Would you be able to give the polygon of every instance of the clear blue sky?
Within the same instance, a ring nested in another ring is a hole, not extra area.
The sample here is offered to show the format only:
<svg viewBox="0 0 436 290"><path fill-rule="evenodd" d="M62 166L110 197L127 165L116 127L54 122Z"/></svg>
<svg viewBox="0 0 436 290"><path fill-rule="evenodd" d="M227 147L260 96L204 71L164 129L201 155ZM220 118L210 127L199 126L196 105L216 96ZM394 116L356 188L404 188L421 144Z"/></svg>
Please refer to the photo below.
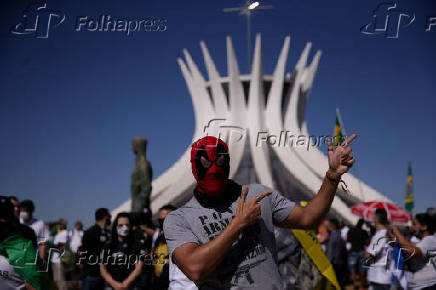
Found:
<svg viewBox="0 0 436 290"><path fill-rule="evenodd" d="M222 13L221 8L238 6L245 1L100 1L46 1L49 8L65 13L65 22L50 31L48 40L12 34L8 30L22 20L22 13L29 1L3 0L0 5L0 85L0 193L34 200L36 207L35 216L49 221L64 217L72 223L79 218L88 225L92 223L94 209L98 207L114 208L129 197L130 175L135 161L130 142L134 136L143 135L149 139L148 157L152 164L155 178L171 166L190 143L194 127L193 109L188 91L176 61L182 54L182 49L186 47L204 72L199 40L205 40L221 74L226 74L226 35L232 37L241 68L245 73L245 19L235 14ZM275 6L274 10L254 13L252 33L262 33L264 73L272 73L285 36L292 36L288 72L292 69L306 42L312 41L314 49L321 49L323 53L307 108L307 120L310 133L314 135L332 134L336 107L340 108L347 132L360 134L354 145L361 179L401 205L404 201L408 160L412 161L415 186L415 212L423 211L429 206L436 206L435 181L436 173L434 145L435 140L436 46L436 26L429 32L425 31L426 17L436 15L436 4L432 0L414 1L397 1L398 7L416 14L415 22L401 30L399 39L387 39L380 35L363 35L359 28L371 21L372 10L382 1L287 1L269 0L262 3ZM127 36L121 32L74 32L77 16L97 17L102 14L129 19L166 18L168 30L164 32L137 32Z"/></svg>

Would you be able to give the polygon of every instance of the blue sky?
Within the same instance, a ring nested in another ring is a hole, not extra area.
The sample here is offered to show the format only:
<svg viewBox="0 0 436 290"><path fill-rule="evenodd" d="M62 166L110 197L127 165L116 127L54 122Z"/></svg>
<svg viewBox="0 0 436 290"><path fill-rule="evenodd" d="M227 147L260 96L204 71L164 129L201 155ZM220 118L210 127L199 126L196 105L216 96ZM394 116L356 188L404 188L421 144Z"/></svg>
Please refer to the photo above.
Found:
<svg viewBox="0 0 436 290"><path fill-rule="evenodd" d="M190 143L194 127L194 116L189 94L176 61L184 47L188 49L199 66L204 71L199 41L205 41L221 75L226 73L225 36L231 35L242 72L246 72L245 19L235 14L221 12L222 8L239 6L243 1L55 1L47 1L47 7L65 14L65 22L50 30L48 39L37 39L30 35L10 34L10 28L21 21L23 10L32 2L4 0L0 5L0 65L0 193L35 200L37 217L49 221L64 217L72 223L79 218L88 225L92 223L94 209L98 207L114 208L129 197L130 175L135 161L130 142L134 136L143 135L149 139L148 158L153 165L155 179L175 162ZM331 134L334 125L335 107L339 107L348 133L360 134L353 147L361 179L401 205L404 201L408 160L412 162L415 186L415 212L423 211L429 206L436 206L435 181L436 173L434 143L436 76L436 26L430 31L425 31L427 17L436 15L436 4L432 1L396 1L397 7L415 14L415 22L399 31L399 39L388 39L381 35L367 35L360 33L360 27L370 22L372 13L380 1L304 1L264 0L263 4L275 6L274 10L254 13L252 32L262 34L264 73L272 73L285 36L292 36L288 67L290 72L307 41L312 41L314 50L321 49L323 53L307 107L307 120L310 133L314 135ZM97 18L103 13L113 18L134 19L165 18L168 30L161 32L135 32L128 36L122 32L102 32L74 31L77 16Z"/></svg>

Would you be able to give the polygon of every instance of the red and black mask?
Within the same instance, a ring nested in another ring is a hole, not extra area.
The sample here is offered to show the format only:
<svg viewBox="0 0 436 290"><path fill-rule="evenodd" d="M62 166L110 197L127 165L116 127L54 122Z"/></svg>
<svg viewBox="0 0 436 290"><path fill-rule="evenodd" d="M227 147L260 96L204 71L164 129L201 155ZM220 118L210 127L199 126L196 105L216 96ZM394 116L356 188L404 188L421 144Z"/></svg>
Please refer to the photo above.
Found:
<svg viewBox="0 0 436 290"><path fill-rule="evenodd" d="M230 165L229 164L229 153L227 144L222 140L212 136L207 136L193 143L191 151L191 158L192 172L197 182L197 190L212 197L217 197L224 193L226 189L228 181Z"/></svg>

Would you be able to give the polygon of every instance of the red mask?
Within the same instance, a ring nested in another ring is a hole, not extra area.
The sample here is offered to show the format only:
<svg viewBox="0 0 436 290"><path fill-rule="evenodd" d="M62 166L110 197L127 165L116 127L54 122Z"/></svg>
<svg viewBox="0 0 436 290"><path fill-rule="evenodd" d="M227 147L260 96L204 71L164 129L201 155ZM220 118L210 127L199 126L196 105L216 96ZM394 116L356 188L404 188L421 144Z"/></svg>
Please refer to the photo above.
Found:
<svg viewBox="0 0 436 290"><path fill-rule="evenodd" d="M227 144L222 140L212 136L207 136L193 143L191 151L191 158L192 172L197 182L197 188L200 192L216 198L225 192L227 185L229 173L229 156Z"/></svg>

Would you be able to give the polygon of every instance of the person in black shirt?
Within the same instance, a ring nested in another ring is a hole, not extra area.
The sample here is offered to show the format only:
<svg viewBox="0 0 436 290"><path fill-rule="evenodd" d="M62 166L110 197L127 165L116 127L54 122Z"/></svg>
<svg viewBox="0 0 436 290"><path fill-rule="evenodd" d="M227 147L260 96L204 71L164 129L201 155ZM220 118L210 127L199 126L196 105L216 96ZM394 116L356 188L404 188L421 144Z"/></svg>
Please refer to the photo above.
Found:
<svg viewBox="0 0 436 290"><path fill-rule="evenodd" d="M159 219L158 220L159 225L154 234L153 251L153 263L154 269L152 277L152 281L153 289L158 290L163 290L168 289L170 281L169 280L169 251L163 230L163 225L165 218L171 211L176 210L176 207L170 204L167 204L160 208L158 214Z"/></svg>
<svg viewBox="0 0 436 290"><path fill-rule="evenodd" d="M83 280L83 290L87 290L94 289L98 290L104 288L104 282L100 275L99 262L100 264L100 255L103 248L106 244L110 242L110 233L107 227L110 226L111 220L111 216L107 208L100 208L96 210L95 215L96 224L87 230L84 234L82 241L82 245L79 251L79 264L83 266L84 279Z"/></svg>
<svg viewBox="0 0 436 290"><path fill-rule="evenodd" d="M151 277L153 268L152 263L152 257L151 253L152 249L152 241L153 233L155 232L153 223L152 222L152 215L149 209L143 212L137 213L131 213L131 218L134 225L131 229L134 229L134 233L133 233L135 241L139 247L139 252L142 257L144 257L144 264L143 269L141 275L137 279L135 285L136 289L149 289L151 286Z"/></svg>
<svg viewBox="0 0 436 290"><path fill-rule="evenodd" d="M353 285L355 289L359 288L359 280L360 282L360 289L364 289L366 284L364 261L365 252L365 248L368 243L369 245L369 237L368 232L362 229L364 221L363 219L359 219L358 223L348 231L347 237L347 241L351 243L351 248L348 254L348 268L351 273L351 280L353 281Z"/></svg>
<svg viewBox="0 0 436 290"><path fill-rule="evenodd" d="M344 240L342 239L340 230L339 229L339 223L337 219L329 219L327 229L329 234L328 241L326 245L326 256L330 261L335 271L338 282L343 289L346 282L346 264L347 258L346 245Z"/></svg>
<svg viewBox="0 0 436 290"><path fill-rule="evenodd" d="M130 214L123 212L117 215L112 228L112 241L104 248L103 257L103 261L100 265L100 272L105 281L114 289L128 289L133 288L136 278L141 274L143 266L143 261L141 258L139 245L135 241L133 233L130 229L131 225Z"/></svg>

